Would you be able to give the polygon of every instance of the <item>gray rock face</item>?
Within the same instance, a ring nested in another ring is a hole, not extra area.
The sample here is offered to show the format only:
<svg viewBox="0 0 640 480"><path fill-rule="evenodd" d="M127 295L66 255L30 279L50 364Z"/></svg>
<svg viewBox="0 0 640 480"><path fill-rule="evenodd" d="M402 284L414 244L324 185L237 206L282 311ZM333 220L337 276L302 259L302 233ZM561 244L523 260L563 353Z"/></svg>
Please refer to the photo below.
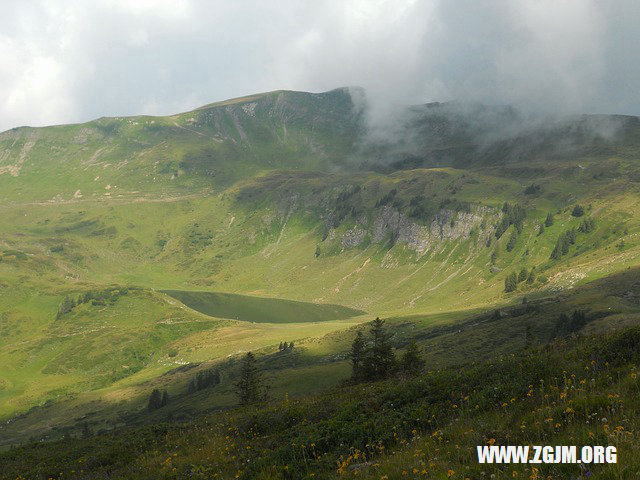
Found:
<svg viewBox="0 0 640 480"><path fill-rule="evenodd" d="M360 245L364 241L367 234L367 231L364 229L356 226L344 233L341 240L342 247L347 248L351 248Z"/></svg>
<svg viewBox="0 0 640 480"><path fill-rule="evenodd" d="M385 205L373 220L372 233L373 242L378 243L384 240L389 235L397 237L396 243L403 243L416 252L422 253L430 247L433 243L448 239L468 238L473 228L480 225L484 215L490 213L488 208L477 207L471 212L455 212L451 210L443 209L436 215L430 225L426 226L414 223L394 208Z"/></svg>

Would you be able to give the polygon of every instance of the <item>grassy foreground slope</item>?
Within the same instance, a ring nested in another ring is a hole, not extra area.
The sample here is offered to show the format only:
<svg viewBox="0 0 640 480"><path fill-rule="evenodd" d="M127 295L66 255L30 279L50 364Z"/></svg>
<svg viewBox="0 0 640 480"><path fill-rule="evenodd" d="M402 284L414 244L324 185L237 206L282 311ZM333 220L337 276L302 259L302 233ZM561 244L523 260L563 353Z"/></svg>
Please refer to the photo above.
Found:
<svg viewBox="0 0 640 480"><path fill-rule="evenodd" d="M389 319L396 345L400 347L411 338L419 338L427 353L428 366L425 374L362 385L336 387L318 396L290 397L279 389L267 404L204 415L185 423L166 422L82 437L82 428L62 440L15 448L0 455L4 478L132 478L263 478L267 479L342 478L549 478L591 478L618 479L635 478L640 468L638 446L638 353L640 349L640 332L636 326L640 315L638 286L640 272L636 270L577 289L573 293L500 309L500 316L477 314L454 326L445 319ZM476 445L615 445L619 451L617 465L479 465L476 460ZM557 323L557 313L590 307L587 325L581 335L566 334ZM191 406L178 397L171 411L174 416ZM484 354L469 356L471 341L485 347ZM265 354L260 359L264 370L279 354ZM207 402L215 401L217 388L225 388L224 383L209 390ZM168 418L155 415L154 423ZM147 414L140 412L138 422Z"/></svg>
<svg viewBox="0 0 640 480"><path fill-rule="evenodd" d="M85 420L95 432L135 424L152 387L169 388L174 418L186 421L208 410L233 406L232 380L223 381L219 393L182 396L194 373L212 367L234 369L238 356L250 349L262 351L277 393L308 394L337 384L349 374L345 356L355 326L379 314L393 324L400 349L411 335L435 352L445 352L452 343L463 342L476 359L485 358L502 345L513 345L502 327L510 315L491 322L486 315L521 302L567 295L596 280L607 290L618 274L638 266L640 255L640 125L637 118L585 116L532 124L508 109L441 104L412 107L388 136L370 135L365 113L345 88L320 94L282 91L231 100L173 116L100 119L80 125L14 129L0 134L0 391L1 445L74 434ZM556 318L540 325L531 310L524 315L532 332L546 339ZM599 311L620 306L615 301L585 297L585 307ZM627 311L587 325L634 324ZM289 355L276 354L278 343L295 340L296 350ZM568 231L574 236L559 256L551 255ZM505 280L514 273L519 279L513 292L505 293ZM478 321L493 334L484 336L468 326ZM462 349L451 349L453 359L462 360ZM446 354L430 359L444 366ZM66 300L75 306L60 310ZM516 338L525 338L522 325Z"/></svg>

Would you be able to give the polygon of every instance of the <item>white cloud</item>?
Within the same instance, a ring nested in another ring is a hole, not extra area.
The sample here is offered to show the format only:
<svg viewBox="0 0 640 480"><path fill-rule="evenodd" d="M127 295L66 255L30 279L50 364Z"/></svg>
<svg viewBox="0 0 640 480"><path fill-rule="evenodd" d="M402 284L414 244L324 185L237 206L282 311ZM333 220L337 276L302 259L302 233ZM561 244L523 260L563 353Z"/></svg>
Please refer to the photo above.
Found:
<svg viewBox="0 0 640 480"><path fill-rule="evenodd" d="M84 120L100 116L145 113L165 114L217 100L256 92L284 88L317 91L348 85L363 85L374 99L378 116L384 117L392 104L454 99L513 104L541 110L640 113L640 60L637 47L640 42L640 3L630 0L609 3L592 0L490 0L482 3L475 0L320 0L313 2L286 0L278 2L203 0L97 0L91 3L78 0L42 0L35 2L5 1L0 27L0 130L23 124L39 125Z"/></svg>

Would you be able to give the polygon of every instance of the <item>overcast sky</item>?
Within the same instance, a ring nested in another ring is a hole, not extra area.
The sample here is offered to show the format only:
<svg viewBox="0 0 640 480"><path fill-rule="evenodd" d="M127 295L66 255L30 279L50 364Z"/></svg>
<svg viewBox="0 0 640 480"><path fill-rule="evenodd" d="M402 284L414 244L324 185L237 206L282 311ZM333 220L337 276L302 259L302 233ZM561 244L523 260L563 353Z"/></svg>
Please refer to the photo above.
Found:
<svg viewBox="0 0 640 480"><path fill-rule="evenodd" d="M512 105L542 111L623 113L640 115L640 3L636 0L406 0L280 0L274 3L255 0L54 0L48 1L0 0L0 131L19 125L41 125L83 121L102 116L175 113L222 99L278 89L293 89L319 92L346 85L363 85L381 112L388 104L456 100Z"/></svg>

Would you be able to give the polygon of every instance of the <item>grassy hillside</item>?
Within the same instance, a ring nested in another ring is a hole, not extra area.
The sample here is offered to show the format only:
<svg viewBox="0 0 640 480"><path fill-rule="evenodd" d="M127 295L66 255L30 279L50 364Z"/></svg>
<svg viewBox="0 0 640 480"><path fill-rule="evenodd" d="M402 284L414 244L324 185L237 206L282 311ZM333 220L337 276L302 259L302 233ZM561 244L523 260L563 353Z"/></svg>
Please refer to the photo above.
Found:
<svg viewBox="0 0 640 480"><path fill-rule="evenodd" d="M170 409L145 420L143 411L131 423L174 419L168 423L119 430L114 434L87 435L82 418L66 440L12 449L1 455L4 478L50 476L57 478L182 478L382 478L473 478L491 475L495 478L566 478L584 475L595 478L633 478L637 469L637 398L638 327L631 327L640 317L637 289L632 299L627 290L638 285L640 272L636 270L601 283L591 284L567 296L552 297L500 310L500 316L477 314L452 327L446 319L389 319L389 324L398 347L411 338L423 339L428 367L423 375L363 385L335 387L322 395L301 397L287 395L288 389L273 390L271 402L253 407L197 416L195 421L175 424L175 416L189 411L188 395L177 396ZM475 445L494 444L617 445L619 463L614 465L477 465ZM566 334L557 324L557 313L590 306L588 325L582 335ZM194 402L210 402L226 388L224 382ZM260 367L269 372L278 354L263 354ZM483 345L486 353L470 357L471 345ZM533 325L529 341L524 336L525 325Z"/></svg>
<svg viewBox="0 0 640 480"><path fill-rule="evenodd" d="M469 360L488 361L498 353L510 354L548 342L554 335L559 305L589 312L580 332L598 334L637 323L638 284L634 268L640 263L640 124L635 117L584 116L535 122L510 109L440 104L413 107L383 135L367 123L366 110L356 108L347 88L319 94L281 91L234 99L168 117L105 118L79 125L14 129L0 134L0 372L0 445L75 435L85 422L96 432L167 420L193 421L201 415L233 407L237 361L244 352L255 350L271 381L274 398L313 395L340 384L350 374L346 354L357 326L379 315L387 320L399 350L416 338L432 366L446 369ZM187 386L197 373L220 368L223 380L216 390L187 395ZM152 388L167 389L173 401L166 411L140 414ZM295 341L293 351L279 352L279 343ZM514 288L504 288L514 274Z"/></svg>

